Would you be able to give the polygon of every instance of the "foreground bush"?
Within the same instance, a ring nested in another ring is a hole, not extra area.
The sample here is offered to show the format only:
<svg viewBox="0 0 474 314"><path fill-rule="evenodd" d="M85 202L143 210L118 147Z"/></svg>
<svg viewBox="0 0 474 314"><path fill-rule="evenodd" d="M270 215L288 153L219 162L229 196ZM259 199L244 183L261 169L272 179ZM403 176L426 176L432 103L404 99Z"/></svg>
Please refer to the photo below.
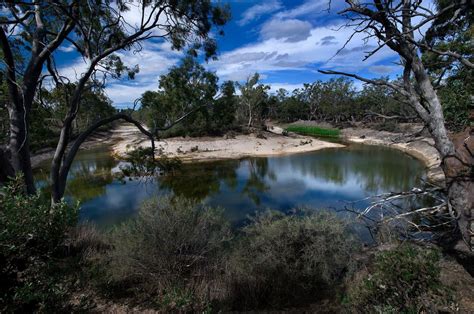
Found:
<svg viewBox="0 0 474 314"><path fill-rule="evenodd" d="M348 295L349 307L353 312L366 313L414 313L427 312L432 313L437 312L449 302L449 294L440 281L440 268L439 264L441 256L438 250L427 248L422 248L406 244L394 249L377 253L373 265L369 266L368 272L361 272L348 286Z"/></svg>
<svg viewBox="0 0 474 314"><path fill-rule="evenodd" d="M20 183L20 178L2 190L0 196L0 312L25 312L42 311L47 312L62 309L65 305L67 291L62 284L56 261L57 257L62 253L67 231L76 223L77 215L77 209L61 203L51 207L49 201L45 201L38 195L24 195L24 188Z"/></svg>
<svg viewBox="0 0 474 314"><path fill-rule="evenodd" d="M170 308L184 310L200 310L207 305L205 300L213 297L208 295L212 289L214 279L218 274L217 269L226 245L230 239L230 229L227 221L220 210L208 207L183 199L162 198L144 203L137 217L125 223L111 232L109 241L113 248L108 252L106 269L109 280L120 288L130 288L136 292L135 298L143 297L154 305L163 308Z"/></svg>
<svg viewBox="0 0 474 314"><path fill-rule="evenodd" d="M244 228L242 239L229 258L229 271L230 298L235 309L247 309L277 307L302 304L315 301L324 297L326 293L332 293L349 269L352 255L357 247L355 240L348 233L346 224L335 215L327 212L321 212L298 216L286 216L280 213L272 212L267 212L257 216L253 223Z"/></svg>

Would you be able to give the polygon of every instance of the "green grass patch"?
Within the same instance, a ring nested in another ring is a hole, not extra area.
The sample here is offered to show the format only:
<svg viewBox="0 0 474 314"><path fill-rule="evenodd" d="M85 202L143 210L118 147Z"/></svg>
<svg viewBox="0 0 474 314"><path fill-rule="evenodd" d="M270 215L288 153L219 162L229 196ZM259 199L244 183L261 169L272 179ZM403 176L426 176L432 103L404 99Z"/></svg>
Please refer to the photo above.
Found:
<svg viewBox="0 0 474 314"><path fill-rule="evenodd" d="M339 138L340 134L340 129L324 128L313 126L293 125L288 127L287 126L286 131L290 132L299 133L298 134L315 136L320 137L324 137Z"/></svg>

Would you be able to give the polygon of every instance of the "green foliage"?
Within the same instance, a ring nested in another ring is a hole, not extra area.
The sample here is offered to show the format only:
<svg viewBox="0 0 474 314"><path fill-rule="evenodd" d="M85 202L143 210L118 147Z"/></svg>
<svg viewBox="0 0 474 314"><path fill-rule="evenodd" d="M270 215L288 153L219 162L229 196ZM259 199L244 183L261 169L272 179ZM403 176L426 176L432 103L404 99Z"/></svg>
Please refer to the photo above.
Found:
<svg viewBox="0 0 474 314"><path fill-rule="evenodd" d="M184 122L166 132L165 136L197 136L205 134L211 127L211 116L209 110L214 101L214 97L218 90L217 81L217 76L213 73L205 70L203 66L198 63L196 59L189 55L183 59L180 65L172 68L169 73L160 77L159 85L160 90L156 92L146 92L142 98L142 107L146 112L144 116L146 123L153 129L157 129L164 128L188 113L193 112Z"/></svg>
<svg viewBox="0 0 474 314"><path fill-rule="evenodd" d="M270 113L271 118L284 122L291 122L299 120L313 120L330 122L339 125L343 125L348 122L360 121L373 122L384 120L377 114L388 116L399 116L399 120L413 120L415 116L414 112L409 106L398 99L400 96L387 87L381 86L365 85L361 91L356 91L353 82L344 78L337 78L325 82L319 81L309 84L304 84L304 87L296 90L289 96L285 90L278 91L276 97L272 97L275 103L271 104Z"/></svg>
<svg viewBox="0 0 474 314"><path fill-rule="evenodd" d="M308 135L320 137L329 137L338 138L340 135L340 130L336 129L324 128L313 126L295 125L291 125L286 128L286 131L306 135Z"/></svg>
<svg viewBox="0 0 474 314"><path fill-rule="evenodd" d="M62 122L69 108L69 100L76 85L75 83L70 83L48 90L45 89L41 90L41 102L34 102L30 114L30 146L33 152L43 148L54 147L58 139ZM110 100L101 89L92 88L92 83L89 83L81 98L80 104L81 108L73 125L71 136L73 137L82 132L92 124L97 121L113 114L116 112ZM2 111L0 107L0 124L4 123L4 128L7 129L8 118L1 119ZM6 130L4 135L7 135Z"/></svg>
<svg viewBox="0 0 474 314"><path fill-rule="evenodd" d="M81 79L91 79L95 86L102 87L108 78L120 78L126 75L132 80L139 71L138 66L125 64L121 58L121 51L138 51L142 49L140 43L157 37L151 35L156 30L166 30L159 38L171 44L171 49L178 50L191 46L193 53L199 50L203 51L206 60L215 56L217 47L215 36L211 36L211 31L214 26L221 27L230 19L230 9L228 5L218 4L211 0L192 1L188 0L170 1L141 1L135 4L128 1L116 1L116 5L112 6L110 1L81 1L77 2L44 0L36 4L35 10L41 18L31 20L27 27L21 26L23 19L14 19L17 15L29 17L31 3L23 3L13 7L2 2L0 6L2 24L10 25L14 29L21 29L16 36L8 36L6 46L12 50L16 80L9 89L17 91L9 93L5 98L3 94L3 81L0 77L0 142L4 142L8 132L3 132L5 121L4 98L16 104L10 108L26 107L27 125L23 131L27 134L26 145L31 145L32 151L47 146L52 146L57 138L57 128L62 126L65 109L70 107L77 99L81 99L80 109L73 114L73 136L91 122L102 117L105 110L107 114L115 112L104 94L83 92L81 88L75 93L70 92L78 85L64 82L64 76L56 72L55 51L70 46L92 68L80 74ZM136 8L143 14L140 25L131 25L124 20L124 13ZM41 88L44 77L38 73L38 69L47 70L56 86L53 90ZM50 95L54 104L53 113L41 107ZM37 95L22 98L16 96L18 90L20 94L38 91ZM2 66L0 76L5 74L8 67ZM10 49L5 48L0 54L3 60L3 53ZM38 105L38 110L28 111ZM41 100L41 106L33 102ZM41 38L32 34L41 33ZM55 91L61 91L61 95L56 95ZM222 30L218 29L219 34L223 34ZM94 99L89 99L92 94Z"/></svg>
<svg viewBox="0 0 474 314"><path fill-rule="evenodd" d="M443 14L437 15L426 33L425 39L427 44L437 50L455 52L467 59L473 61L472 46L472 40L474 33L474 28L473 24L474 18L474 14L469 5L459 5L463 1L457 0L435 0L437 11L443 11ZM459 70L463 71L465 66L459 63L457 59L453 57L434 53L428 50L423 51L423 62L430 73L438 75L446 71L451 71L456 72Z"/></svg>
<svg viewBox="0 0 474 314"><path fill-rule="evenodd" d="M234 82L230 81L227 81L222 84L221 89L221 97L216 100L214 104L212 109L211 120L212 121L211 132L215 134L222 134L227 131L232 130L235 126L235 117L237 102L237 98L235 95L235 89Z"/></svg>
<svg viewBox="0 0 474 314"><path fill-rule="evenodd" d="M109 237L109 241L113 248L106 256L106 265L104 269L110 281L119 287L128 283L129 290L148 296L147 300L157 306L166 307L172 298L177 308L184 309L191 304L197 304L206 296L205 282L212 282L213 278L217 275L216 270L220 263L224 248L230 239L230 231L228 222L223 216L221 210L207 207L185 199L177 198L161 198L144 203L139 212L137 217L119 226L112 231Z"/></svg>
<svg viewBox="0 0 474 314"><path fill-rule="evenodd" d="M212 308L237 309L277 308L288 305L299 305L317 300L336 290L351 267L351 256L358 249L358 244L347 230L347 225L333 214L326 212L315 213L303 212L289 216L279 213L267 212L258 216L242 230L241 237L235 241L228 222L222 211L179 197L156 199L143 204L137 217L118 226L103 237L103 243L109 244L109 249L102 253L94 281L97 288L108 298L114 297L131 299L135 302L168 311L208 311Z"/></svg>
<svg viewBox="0 0 474 314"><path fill-rule="evenodd" d="M230 81L223 83L221 87L221 97L214 99L218 90L217 77L213 72L208 71L189 54L179 66L173 67L168 74L160 76L160 91L148 91L143 94L141 101L140 118L152 129L163 129L188 113L193 112L184 121L159 134L163 137L180 136L198 136L219 134L220 135L234 128L236 101L234 83Z"/></svg>
<svg viewBox="0 0 474 314"><path fill-rule="evenodd" d="M109 99L101 88L97 88L94 82L89 82L86 87L81 97L80 104L81 110L78 112L77 121L74 126L74 133L82 132L93 123L97 121L105 118L115 113L115 109L112 105L112 101ZM41 108L42 107L50 112L48 119L58 126L61 125L60 121L64 118L69 109L71 96L77 86L76 82L58 86L51 90L41 90L43 103L37 107Z"/></svg>
<svg viewBox="0 0 474 314"><path fill-rule="evenodd" d="M354 101L355 89L352 81L345 78L339 78L335 79L332 79L323 84L321 98L319 105L321 111L325 119L337 123L341 121L346 121L351 119L354 106Z"/></svg>
<svg viewBox="0 0 474 314"><path fill-rule="evenodd" d="M347 230L345 223L329 212L308 213L303 215L286 216L281 213L271 212L266 212L257 216L252 223L243 229L242 239L229 257L229 295L234 309L277 308L293 304L300 304L320 298L326 293L332 293L348 270L352 254L357 248L357 243Z"/></svg>
<svg viewBox="0 0 474 314"><path fill-rule="evenodd" d="M77 208L61 203L52 206L38 195L24 195L24 187L19 183L22 179L18 178L3 189L0 195L0 283L0 312L30 312L37 311L48 312L63 309L68 292L62 284L58 274L55 260L61 252L67 232L77 221Z"/></svg>
<svg viewBox="0 0 474 314"><path fill-rule="evenodd" d="M290 97L285 89L279 89L276 96L271 98L270 107L270 116L282 122L292 122L298 120L311 119L315 117L310 117L309 110L310 112L310 104L299 97L296 92L292 95Z"/></svg>
<svg viewBox="0 0 474 314"><path fill-rule="evenodd" d="M434 249L417 247L413 245L406 244L397 248L377 253L373 265L369 266L369 272L365 278L359 278L349 283L348 306L362 313L370 312L385 313L419 313L420 311L437 312L435 307L449 299L446 289L442 285L439 278L440 274L440 252Z"/></svg>
<svg viewBox="0 0 474 314"><path fill-rule="evenodd" d="M381 120L382 123L390 123L389 121L396 123L400 121L412 121L416 116L414 110L405 102L401 101L400 96L396 92L385 86L365 84L362 90L357 94L355 99L356 103L355 108L352 109L353 115L357 120L363 120L371 122L376 122ZM388 116L398 116L398 119L387 120L377 115L378 114Z"/></svg>
<svg viewBox="0 0 474 314"><path fill-rule="evenodd" d="M446 124L450 130L457 131L461 131L463 130L472 123L469 119L470 111L474 110L474 105L472 100L472 96L474 93L474 84L471 78L474 73L474 71L467 69L463 71L459 71L454 75L448 78L445 83L438 92L443 108Z"/></svg>
<svg viewBox="0 0 474 314"><path fill-rule="evenodd" d="M440 81L442 82L438 92L444 112L447 127L453 131L461 131L470 125L469 116L469 112L473 110L473 105L472 96L474 92L474 86L472 78L474 73L472 69L459 62L456 58L445 55L441 55L425 49L422 56L424 65L432 76L434 81ZM435 0L438 11L443 11L444 13L437 16L426 33L426 41L428 45L439 51L447 51L454 52L463 57L467 60L474 61L472 46L472 39L474 35L474 14L469 5L461 6L452 6L455 4L461 4L460 0ZM439 79L441 76L444 80Z"/></svg>

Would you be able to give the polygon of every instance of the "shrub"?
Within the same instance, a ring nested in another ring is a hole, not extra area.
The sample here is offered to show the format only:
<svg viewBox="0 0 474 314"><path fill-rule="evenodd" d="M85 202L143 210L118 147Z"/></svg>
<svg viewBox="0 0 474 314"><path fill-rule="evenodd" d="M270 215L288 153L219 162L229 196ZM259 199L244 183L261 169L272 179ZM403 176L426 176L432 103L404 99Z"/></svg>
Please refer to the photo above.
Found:
<svg viewBox="0 0 474 314"><path fill-rule="evenodd" d="M17 312L51 311L61 309L65 306L65 296L68 292L62 284L56 261L57 257L63 250L63 244L68 230L76 223L77 215L77 208L61 203L52 206L38 195L24 195L24 188L21 183L21 178L18 178L3 189L0 196L0 312L19 311Z"/></svg>
<svg viewBox="0 0 474 314"><path fill-rule="evenodd" d="M385 120L385 121L373 124L373 128L380 131L384 131L396 133L401 131L400 128L399 124L397 121L391 120Z"/></svg>
<svg viewBox="0 0 474 314"><path fill-rule="evenodd" d="M365 278L358 276L349 283L348 294L348 304L353 311L365 313L369 312L386 313L419 313L423 311L436 312L435 307L441 303L446 301L448 296L447 290L442 285L439 278L440 270L439 264L440 258L440 252L434 249L417 247L413 245L406 244L394 249L380 252L375 255L375 259L367 273L362 274Z"/></svg>
<svg viewBox="0 0 474 314"><path fill-rule="evenodd" d="M199 303L209 291L226 244L230 239L230 228L228 222L224 218L221 210L207 207L189 200L178 198L162 198L146 202L141 208L137 217L121 225L111 232L109 241L113 248L108 254L106 269L108 278L113 284L125 287L133 287L139 294L148 295L148 299L157 306L166 307L172 304L182 310L189 310L189 306ZM171 303L170 298L175 301Z"/></svg>
<svg viewBox="0 0 474 314"><path fill-rule="evenodd" d="M281 213L271 212L266 212L256 216L253 223L243 229L243 235L230 257L228 267L229 293L232 305L235 309L246 309L278 307L303 303L307 301L315 301L336 286L344 276L350 267L351 256L357 247L355 240L347 231L345 223L329 212L321 212L302 215L285 216Z"/></svg>
<svg viewBox="0 0 474 314"><path fill-rule="evenodd" d="M286 131L306 135L316 136L323 137L334 137L336 138L340 136L340 130L336 129L324 128L313 126L292 125L292 126L287 126Z"/></svg>

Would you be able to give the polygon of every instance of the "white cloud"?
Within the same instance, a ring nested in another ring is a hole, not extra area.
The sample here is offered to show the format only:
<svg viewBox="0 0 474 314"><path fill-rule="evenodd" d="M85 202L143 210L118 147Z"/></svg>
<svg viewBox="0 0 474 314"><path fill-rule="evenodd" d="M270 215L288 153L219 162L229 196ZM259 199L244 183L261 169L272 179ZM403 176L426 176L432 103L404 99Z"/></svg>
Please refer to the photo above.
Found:
<svg viewBox="0 0 474 314"><path fill-rule="evenodd" d="M143 1L135 0L131 0L126 2L129 10L122 12L121 13L125 22L126 22L125 27L129 33L135 32L140 26L142 22L142 14L143 16L143 23L146 24L148 20L148 25L152 23L155 18L157 14L156 10L153 10L153 6L146 6L144 12L142 9ZM156 27L151 31L154 36L161 36L167 32L165 29L166 26L170 25L169 21L166 16L167 15L162 13L158 18L158 23L161 27ZM112 6L116 7L116 3L112 2Z"/></svg>
<svg viewBox="0 0 474 314"><path fill-rule="evenodd" d="M392 73L401 69L401 66L383 65L376 65L369 67L369 71L376 74L383 75L387 75Z"/></svg>
<svg viewBox="0 0 474 314"><path fill-rule="evenodd" d="M58 73L62 76L67 78L68 79L72 82L74 82L81 78L83 73L86 71L90 63L88 60L84 60L83 58L79 57L78 57L69 64L58 69Z"/></svg>
<svg viewBox="0 0 474 314"><path fill-rule="evenodd" d="M141 43L143 48L140 52L128 51L121 51L117 53L126 65L131 66L138 65L140 70L133 81L125 78L118 80L108 80L105 91L115 105L122 106L125 104L131 104L147 90L156 90L158 87L159 76L167 72L169 68L177 63L182 53L171 50L171 46L168 42L154 43L149 41ZM78 58L70 64L59 69L59 73L72 81L77 81L86 70L89 65L82 58Z"/></svg>
<svg viewBox="0 0 474 314"><path fill-rule="evenodd" d="M278 0L273 0L262 4L258 4L251 7L245 11L243 13L241 18L237 23L242 26L247 24L252 21L260 18L262 15L272 13L282 8L282 3Z"/></svg>
<svg viewBox="0 0 474 314"><path fill-rule="evenodd" d="M75 50L75 48L71 43L70 45L64 46L64 45L59 47L58 50L62 51L63 52L71 52Z"/></svg>
<svg viewBox="0 0 474 314"><path fill-rule="evenodd" d="M144 42L142 51L138 53L134 53L131 51L120 52L119 55L126 65L138 65L140 70L134 81L111 81L106 87L106 93L116 105L132 104L135 99L140 97L142 93L148 90L157 90L158 86L159 76L168 72L169 68L177 63L182 53L170 50L171 46L166 43L154 44L150 42Z"/></svg>
<svg viewBox="0 0 474 314"><path fill-rule="evenodd" d="M291 94L295 89L298 89L303 88L303 83L298 84L282 83L269 83L269 84L271 87L270 91L271 93L275 93L280 89L282 88L286 90Z"/></svg>
<svg viewBox="0 0 474 314"><path fill-rule="evenodd" d="M133 84L127 85L119 82L113 83L108 85L105 91L108 97L112 100L114 104L117 108L121 108L130 107L136 99L137 99L145 92L149 90L157 90L158 86L158 81L153 81L153 80L147 84L144 82L134 82Z"/></svg>
<svg viewBox="0 0 474 314"><path fill-rule="evenodd" d="M302 21L297 19L289 19L285 20L277 19L272 19L263 25L260 33L263 39L268 39L272 38L281 39L285 39L286 42L298 42L307 39L310 35L312 27L311 23L306 21Z"/></svg>
<svg viewBox="0 0 474 314"><path fill-rule="evenodd" d="M320 14L328 14L328 9L332 13L336 12L341 9L344 5L344 0L308 0L292 9L286 10L280 12L275 15L276 18L294 18L304 16L309 16L313 17Z"/></svg>
<svg viewBox="0 0 474 314"><path fill-rule="evenodd" d="M367 51L371 50L376 43L368 41L365 45L362 34L356 34L339 55L335 55L352 33L351 29L346 28L338 29L341 22L333 25L314 27L307 38L296 43L288 42L286 38L269 38L222 54L218 60L210 63L210 68L216 70L218 75L222 79L242 80L254 72L266 73L272 81L272 72L283 70L293 70L314 71L320 68L356 72L377 64L388 58L392 58L395 54L387 48L383 48L376 54L364 62L362 61ZM338 43L333 45L327 45L328 39L333 43Z"/></svg>

